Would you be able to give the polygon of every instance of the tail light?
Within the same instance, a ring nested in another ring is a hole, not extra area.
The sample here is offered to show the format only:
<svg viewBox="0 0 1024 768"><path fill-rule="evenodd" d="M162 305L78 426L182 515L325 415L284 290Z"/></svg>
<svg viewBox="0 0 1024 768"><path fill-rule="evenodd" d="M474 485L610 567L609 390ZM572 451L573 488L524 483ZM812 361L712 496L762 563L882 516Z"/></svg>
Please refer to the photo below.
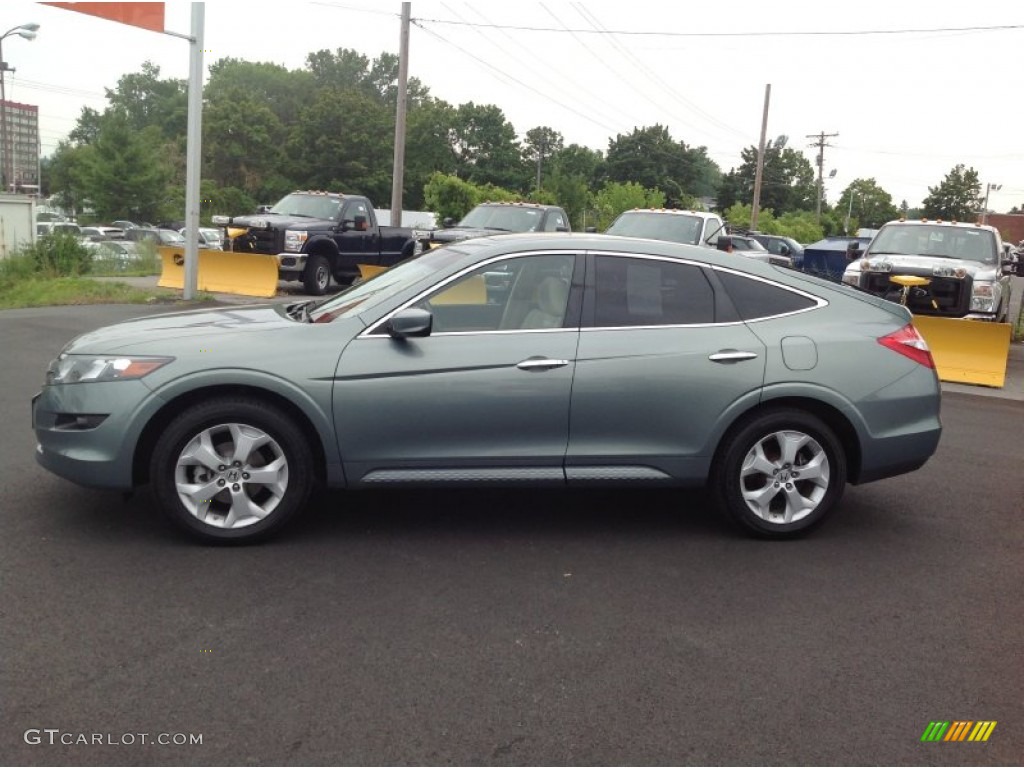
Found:
<svg viewBox="0 0 1024 768"><path fill-rule="evenodd" d="M911 359L920 364L931 369L936 368L927 342L912 324L908 324L902 328L878 339L880 344Z"/></svg>

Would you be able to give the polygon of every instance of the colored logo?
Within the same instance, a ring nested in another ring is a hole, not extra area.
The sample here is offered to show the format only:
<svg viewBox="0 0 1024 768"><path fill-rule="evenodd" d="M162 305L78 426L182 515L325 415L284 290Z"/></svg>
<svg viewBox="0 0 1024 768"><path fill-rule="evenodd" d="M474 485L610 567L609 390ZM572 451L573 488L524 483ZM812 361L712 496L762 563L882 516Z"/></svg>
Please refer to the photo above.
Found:
<svg viewBox="0 0 1024 768"><path fill-rule="evenodd" d="M929 723L921 737L921 742L936 742L940 741L955 742L969 741L974 742L983 742L988 740L998 722L996 721L934 721Z"/></svg>

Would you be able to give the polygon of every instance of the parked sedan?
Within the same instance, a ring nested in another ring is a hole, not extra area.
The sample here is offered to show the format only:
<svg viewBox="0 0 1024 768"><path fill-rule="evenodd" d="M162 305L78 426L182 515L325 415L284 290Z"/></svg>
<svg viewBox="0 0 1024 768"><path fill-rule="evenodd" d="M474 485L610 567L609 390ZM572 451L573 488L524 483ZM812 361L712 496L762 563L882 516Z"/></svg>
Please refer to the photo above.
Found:
<svg viewBox="0 0 1024 768"><path fill-rule="evenodd" d="M361 488L506 484L542 488L620 485L709 486L718 507L743 530L762 537L793 537L821 523L839 502L846 486L909 472L924 464L938 445L940 392L932 358L905 308L839 284L697 246L597 235L535 234L477 238L428 252L324 301L185 312L138 319L88 332L69 343L52 363L32 408L39 464L80 484L126 490L151 481L162 509L185 530L207 541L254 540L276 532L303 507L314 487Z"/></svg>

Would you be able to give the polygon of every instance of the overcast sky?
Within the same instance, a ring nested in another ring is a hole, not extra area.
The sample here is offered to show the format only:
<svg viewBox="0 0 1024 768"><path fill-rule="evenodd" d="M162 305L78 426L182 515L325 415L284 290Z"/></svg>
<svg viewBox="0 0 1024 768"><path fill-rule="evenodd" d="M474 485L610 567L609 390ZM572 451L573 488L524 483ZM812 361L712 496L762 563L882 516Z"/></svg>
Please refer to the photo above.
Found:
<svg viewBox="0 0 1024 768"><path fill-rule="evenodd" d="M990 209L1003 212L1024 204L1024 3L1002 0L838 3L744 0L690 1L470 2L411 1L410 75L419 78L434 96L454 104L497 104L522 137L529 128L544 124L561 133L566 141L605 151L610 138L659 123L688 146L703 146L725 172L740 164L740 150L758 143L766 83L771 85L768 137L784 135L815 164L812 134L834 134L825 150L826 194L833 202L855 178L872 178L895 199L916 207L958 162L977 169L982 185L1001 184L990 196ZM82 107L105 108L104 90L150 59L165 77L188 78L188 43L184 40L40 4L7 0L0 6L1 32L29 21L42 25L34 42L11 36L3 41L3 58L17 71L6 76L7 99L39 106L43 155L49 155L74 126ZM215 0L205 3L205 65L224 57L274 62L297 70L311 50L352 48L372 59L385 51L398 54L401 2L360 0L332 2L234 2ZM168 2L166 29L184 34L190 31L191 2Z"/></svg>

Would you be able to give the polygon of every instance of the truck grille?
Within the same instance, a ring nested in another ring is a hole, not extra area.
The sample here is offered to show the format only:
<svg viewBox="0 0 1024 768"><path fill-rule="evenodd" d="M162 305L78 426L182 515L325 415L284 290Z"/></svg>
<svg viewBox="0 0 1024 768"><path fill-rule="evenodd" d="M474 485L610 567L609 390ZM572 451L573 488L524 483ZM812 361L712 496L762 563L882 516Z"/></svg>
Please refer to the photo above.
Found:
<svg viewBox="0 0 1024 768"><path fill-rule="evenodd" d="M250 229L247 233L239 236L230 241L229 250L235 251L271 254L275 255L284 251L284 230Z"/></svg>
<svg viewBox="0 0 1024 768"><path fill-rule="evenodd" d="M921 276L930 280L929 285L910 288L906 307L914 314L953 317L961 317L968 314L972 289L972 280L969 276L962 279L935 277L928 272L903 269L898 274ZM900 303L901 287L891 282L889 273L868 273L861 276L861 288L868 292L894 302Z"/></svg>

